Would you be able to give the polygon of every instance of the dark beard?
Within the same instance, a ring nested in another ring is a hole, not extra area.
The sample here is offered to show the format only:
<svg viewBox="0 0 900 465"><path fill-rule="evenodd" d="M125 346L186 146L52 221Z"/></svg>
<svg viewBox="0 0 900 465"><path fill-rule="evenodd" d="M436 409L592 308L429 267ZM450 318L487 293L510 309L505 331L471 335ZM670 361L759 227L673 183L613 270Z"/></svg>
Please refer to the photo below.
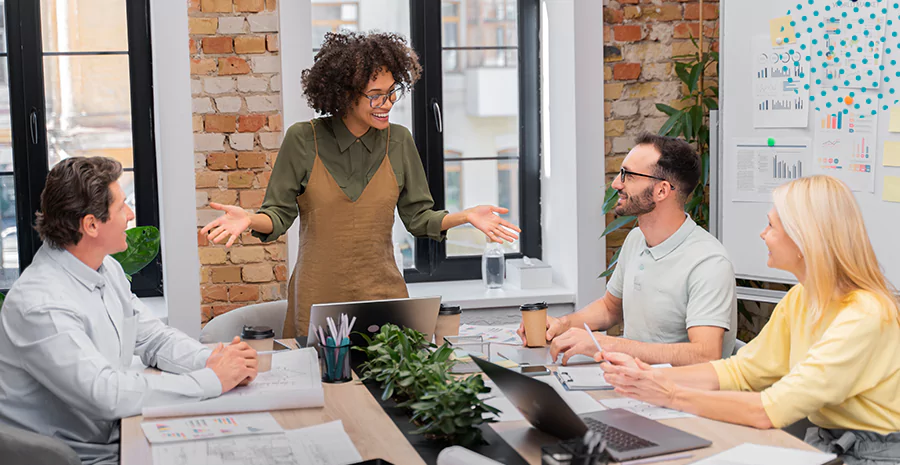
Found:
<svg viewBox="0 0 900 465"><path fill-rule="evenodd" d="M655 209L656 205L655 201L653 199L653 191L655 186L651 186L636 196L631 195L627 196L622 206L617 206L615 209L615 214L619 216L637 216L649 213Z"/></svg>

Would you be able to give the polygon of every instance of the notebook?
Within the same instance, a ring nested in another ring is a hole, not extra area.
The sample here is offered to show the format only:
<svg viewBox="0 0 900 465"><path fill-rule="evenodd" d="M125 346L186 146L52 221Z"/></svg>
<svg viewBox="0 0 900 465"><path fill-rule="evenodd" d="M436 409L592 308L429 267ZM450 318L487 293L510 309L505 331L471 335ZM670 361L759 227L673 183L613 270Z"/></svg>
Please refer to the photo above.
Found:
<svg viewBox="0 0 900 465"><path fill-rule="evenodd" d="M766 446L746 443L698 461L692 465L763 465L780 464L803 465L838 465L844 463L834 454L805 450Z"/></svg>

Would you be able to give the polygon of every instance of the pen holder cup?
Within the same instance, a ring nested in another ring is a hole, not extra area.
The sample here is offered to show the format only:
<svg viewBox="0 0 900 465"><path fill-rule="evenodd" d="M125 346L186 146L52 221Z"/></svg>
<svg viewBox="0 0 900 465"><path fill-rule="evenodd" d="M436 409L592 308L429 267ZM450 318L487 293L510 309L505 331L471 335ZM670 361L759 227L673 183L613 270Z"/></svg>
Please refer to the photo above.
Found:
<svg viewBox="0 0 900 465"><path fill-rule="evenodd" d="M583 441L580 439L565 441L555 444L541 447L541 465L607 465L611 459L606 451L596 451L592 454L587 454L583 449Z"/></svg>
<svg viewBox="0 0 900 465"><path fill-rule="evenodd" d="M316 347L321 375L321 380L326 383L344 383L352 380L352 374L350 361L352 344L332 345L317 343Z"/></svg>

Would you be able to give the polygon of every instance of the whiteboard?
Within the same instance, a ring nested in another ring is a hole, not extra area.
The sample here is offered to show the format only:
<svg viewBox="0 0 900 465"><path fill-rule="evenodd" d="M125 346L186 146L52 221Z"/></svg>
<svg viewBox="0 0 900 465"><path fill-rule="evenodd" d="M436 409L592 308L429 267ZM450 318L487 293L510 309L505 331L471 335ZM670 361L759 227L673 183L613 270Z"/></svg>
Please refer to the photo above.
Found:
<svg viewBox="0 0 900 465"><path fill-rule="evenodd" d="M772 137L778 145L785 141L814 139L814 125L818 122L814 104L809 106L809 124L807 128L789 129L754 129L754 100L752 90L756 65L751 58L753 38L762 34L769 35L770 19L784 16L797 3L781 0L751 0L720 2L720 105L718 135L719 155L717 172L718 236L728 251L738 277L775 282L795 283L794 277L788 273L766 267L767 249L759 236L767 223L766 215L771 206L771 201L764 203L740 201L735 193L738 171L737 154L733 144L737 140L757 140L764 145ZM888 133L889 113L878 105L874 192L855 192L856 198L861 207L872 244L888 279L896 286L900 286L900 203L884 202L882 197L884 175L900 176L900 167L882 167L884 141L900 141L900 133ZM893 25L887 26L888 38L893 31L900 31L899 10L892 10L886 16L893 19ZM900 70L900 62L896 67L885 61L886 71L891 76ZM900 76L889 84L897 88L896 97L900 94ZM805 13L813 13L806 0L802 0ZM893 58L900 60L900 46L893 50ZM894 97L883 102L893 106ZM897 38L886 42L896 46ZM809 82L815 95L814 80ZM813 0L821 5L826 0Z"/></svg>

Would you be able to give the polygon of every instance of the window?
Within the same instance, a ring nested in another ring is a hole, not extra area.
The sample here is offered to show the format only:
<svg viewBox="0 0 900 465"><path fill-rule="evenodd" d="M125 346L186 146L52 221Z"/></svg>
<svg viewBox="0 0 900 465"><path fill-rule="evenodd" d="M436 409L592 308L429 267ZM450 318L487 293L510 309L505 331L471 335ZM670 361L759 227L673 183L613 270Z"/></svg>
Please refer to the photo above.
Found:
<svg viewBox="0 0 900 465"><path fill-rule="evenodd" d="M128 203L135 211L136 219L128 226L159 225L153 122L152 68L150 51L149 2L138 0L6 0L2 6L4 39L2 50L3 76L8 93L0 92L0 240L2 244L0 288L8 289L40 247L40 240L32 226L48 170L63 159L78 156L106 156L120 161L125 171L120 181ZM132 278L132 290L139 296L162 296L161 263L158 259Z"/></svg>
<svg viewBox="0 0 900 465"><path fill-rule="evenodd" d="M316 48L323 42L325 34L329 32L348 31L355 31L359 30L359 0L312 0L312 38Z"/></svg>
<svg viewBox="0 0 900 465"><path fill-rule="evenodd" d="M504 217L523 228L521 240L505 248L509 256L540 257L540 137L538 39L540 33L539 0L385 0L381 2L312 0L313 52L317 51L326 32L342 28L363 31L380 30L400 33L409 39L423 66L423 76L413 91L412 97L403 100L392 110L391 121L408 127L412 132L423 160L436 208L454 212L481 204L501 205L512 210ZM480 275L480 257L485 245L484 234L469 225L451 229L444 243L412 238L396 218L394 236L404 255L407 282L462 279L478 279ZM338 17L337 5L342 8L354 4L356 16Z"/></svg>

